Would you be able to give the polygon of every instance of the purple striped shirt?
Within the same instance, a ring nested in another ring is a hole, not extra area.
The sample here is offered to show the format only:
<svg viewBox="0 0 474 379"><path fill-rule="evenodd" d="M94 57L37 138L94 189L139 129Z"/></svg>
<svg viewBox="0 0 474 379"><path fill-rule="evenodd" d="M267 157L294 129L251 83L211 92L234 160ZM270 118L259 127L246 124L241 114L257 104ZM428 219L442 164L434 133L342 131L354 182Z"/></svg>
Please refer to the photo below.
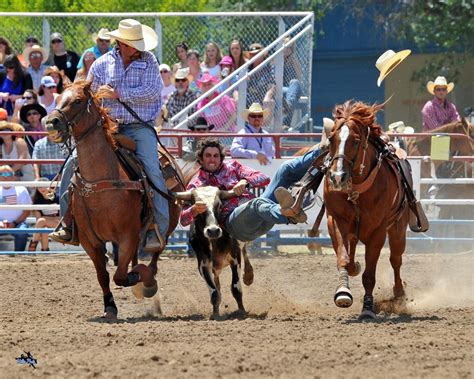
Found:
<svg viewBox="0 0 474 379"><path fill-rule="evenodd" d="M445 100L444 104L436 98L432 100L427 102L424 106L422 110L423 124L423 131L430 131L438 127L455 121L459 121L460 117L456 109L455 105L447 100Z"/></svg>
<svg viewBox="0 0 474 379"><path fill-rule="evenodd" d="M125 70L122 59L116 48L96 60L91 67L88 77L89 80L93 79L92 86L92 91L96 91L100 86L108 84L118 90L120 100L127 103L144 121L154 121L160 110L161 106L161 93L163 86L162 80L159 71L159 65L157 60L153 54L146 51L141 53L141 58L132 62ZM138 122L116 99L104 99L104 106L109 109L109 114L113 118L124 124Z"/></svg>

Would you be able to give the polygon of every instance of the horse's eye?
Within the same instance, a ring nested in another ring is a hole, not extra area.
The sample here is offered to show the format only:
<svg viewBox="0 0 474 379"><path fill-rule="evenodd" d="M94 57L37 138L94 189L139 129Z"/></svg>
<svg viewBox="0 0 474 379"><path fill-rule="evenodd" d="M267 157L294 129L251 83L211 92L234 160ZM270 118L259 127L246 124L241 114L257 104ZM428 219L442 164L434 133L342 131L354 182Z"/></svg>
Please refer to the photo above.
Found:
<svg viewBox="0 0 474 379"><path fill-rule="evenodd" d="M79 103L80 105L81 101L80 99L76 99L74 102L74 104L78 105Z"/></svg>
<svg viewBox="0 0 474 379"><path fill-rule="evenodd" d="M358 146L360 143L360 139L354 139L353 144L354 146Z"/></svg>

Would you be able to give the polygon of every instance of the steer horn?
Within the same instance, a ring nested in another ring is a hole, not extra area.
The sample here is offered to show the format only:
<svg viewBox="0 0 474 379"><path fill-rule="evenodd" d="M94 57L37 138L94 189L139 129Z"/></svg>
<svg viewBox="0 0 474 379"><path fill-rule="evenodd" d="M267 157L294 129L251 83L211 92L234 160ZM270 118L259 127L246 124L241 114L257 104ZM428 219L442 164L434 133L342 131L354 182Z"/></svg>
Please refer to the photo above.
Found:
<svg viewBox="0 0 474 379"><path fill-rule="evenodd" d="M233 198L237 196L234 190L220 190L219 193L219 197L221 200L225 200Z"/></svg>
<svg viewBox="0 0 474 379"><path fill-rule="evenodd" d="M175 199L178 200L188 201L192 200L192 191L187 191L183 192L175 192L174 195Z"/></svg>

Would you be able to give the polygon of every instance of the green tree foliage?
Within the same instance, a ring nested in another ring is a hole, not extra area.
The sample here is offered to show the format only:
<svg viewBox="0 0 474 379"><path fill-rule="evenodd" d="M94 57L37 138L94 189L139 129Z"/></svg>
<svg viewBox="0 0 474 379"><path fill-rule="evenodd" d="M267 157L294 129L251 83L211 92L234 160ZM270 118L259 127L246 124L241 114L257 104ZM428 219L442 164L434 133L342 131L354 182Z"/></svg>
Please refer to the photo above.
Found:
<svg viewBox="0 0 474 379"><path fill-rule="evenodd" d="M467 58L474 56L474 5L470 0L353 0L349 3L344 1L333 1L334 4L345 6L347 11L357 19L361 19L370 12L376 26L385 30L386 36L394 40L412 42L418 47L421 52L438 52L437 57L428 63L422 70L415 72L412 79L418 81L422 85L437 75L449 76L449 80L457 80L460 74L460 69L465 63Z"/></svg>

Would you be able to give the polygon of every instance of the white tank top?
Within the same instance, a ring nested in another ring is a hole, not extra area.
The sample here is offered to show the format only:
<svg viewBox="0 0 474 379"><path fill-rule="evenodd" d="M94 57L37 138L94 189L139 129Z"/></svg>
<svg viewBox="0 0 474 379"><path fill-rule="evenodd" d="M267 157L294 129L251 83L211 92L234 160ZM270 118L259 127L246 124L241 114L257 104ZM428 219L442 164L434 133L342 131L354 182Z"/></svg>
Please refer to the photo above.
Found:
<svg viewBox="0 0 474 379"><path fill-rule="evenodd" d="M56 106L56 102L59 95L57 94L53 94L54 98L54 100L48 106L43 103L44 99L41 95L39 101L41 106L43 106L46 110L48 115L53 111Z"/></svg>
<svg viewBox="0 0 474 379"><path fill-rule="evenodd" d="M34 181L34 177L33 168L31 164L26 164L24 165L23 165L20 171L22 172L23 176L18 179L21 181ZM3 159L18 159L18 154L16 145L16 141L14 141L12 151L8 154L7 152L6 154L5 144L1 144L2 151L2 155ZM29 153L27 151L27 159L30 159Z"/></svg>

